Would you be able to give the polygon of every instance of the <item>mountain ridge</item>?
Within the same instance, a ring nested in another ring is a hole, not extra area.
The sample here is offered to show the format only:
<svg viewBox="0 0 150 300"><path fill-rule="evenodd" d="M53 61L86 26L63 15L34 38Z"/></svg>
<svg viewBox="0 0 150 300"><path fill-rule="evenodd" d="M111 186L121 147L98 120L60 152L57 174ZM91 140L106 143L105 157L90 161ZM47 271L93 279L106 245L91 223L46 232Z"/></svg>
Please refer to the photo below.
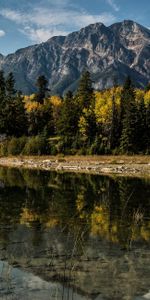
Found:
<svg viewBox="0 0 150 300"><path fill-rule="evenodd" d="M17 82L16 87L21 90L27 95L35 91L35 83L38 76L45 75L49 82L49 86L54 94L63 94L66 90L70 89L74 90L77 86L81 73L86 69L90 71L94 84L95 89L101 89L111 87L115 77L120 85L122 84L126 76L130 75L137 86L143 88L150 80L150 30L139 24L131 20L125 20L122 22L115 23L107 27L102 23L97 23L91 24L77 31L73 32L66 36L55 36L40 44L36 44L25 48L19 49L14 53L4 56L0 53L0 69L4 70L6 74L12 71Z"/></svg>

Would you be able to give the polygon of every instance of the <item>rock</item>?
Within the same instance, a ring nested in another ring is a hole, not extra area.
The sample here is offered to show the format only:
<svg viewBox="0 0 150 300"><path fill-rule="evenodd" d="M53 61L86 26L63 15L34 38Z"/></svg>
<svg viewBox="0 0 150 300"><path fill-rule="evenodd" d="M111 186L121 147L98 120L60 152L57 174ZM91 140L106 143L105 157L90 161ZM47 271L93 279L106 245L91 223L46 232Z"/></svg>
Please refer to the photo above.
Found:
<svg viewBox="0 0 150 300"><path fill-rule="evenodd" d="M107 168L102 168L101 171L103 173L111 173L112 172L112 168L106 167Z"/></svg>
<svg viewBox="0 0 150 300"><path fill-rule="evenodd" d="M92 24L76 32L71 33L67 36L60 36L51 38L47 42L31 46L17 51L13 54L5 56L0 55L0 69L4 70L6 74L13 72L16 79L16 88L20 90L25 94L32 94L35 90L35 83L38 77L43 73L49 81L49 86L53 94L60 94L64 93L66 89L76 89L80 76L84 69L88 69L92 75L95 89L103 89L112 86L114 77L118 79L118 84L122 84L127 75L130 75L133 79L136 78L134 83L141 87L145 86L150 80L150 70L149 66L150 48L150 30L132 21L124 21L107 27L101 23Z"/></svg>

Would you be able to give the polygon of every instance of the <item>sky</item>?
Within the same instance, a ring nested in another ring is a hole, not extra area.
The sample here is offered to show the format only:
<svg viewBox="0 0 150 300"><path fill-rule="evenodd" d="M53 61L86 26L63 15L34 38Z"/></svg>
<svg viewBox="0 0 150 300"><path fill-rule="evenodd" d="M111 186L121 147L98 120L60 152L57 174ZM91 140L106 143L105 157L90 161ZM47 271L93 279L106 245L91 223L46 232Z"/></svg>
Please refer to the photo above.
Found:
<svg viewBox="0 0 150 300"><path fill-rule="evenodd" d="M12 53L18 49L34 44L44 42L54 35L66 35L73 31L76 31L92 23L101 22L108 26L116 22L119 22L123 20L133 20L150 29L150 0L74 0L76 1L70 0L0 0L0 54L6 55Z"/></svg>

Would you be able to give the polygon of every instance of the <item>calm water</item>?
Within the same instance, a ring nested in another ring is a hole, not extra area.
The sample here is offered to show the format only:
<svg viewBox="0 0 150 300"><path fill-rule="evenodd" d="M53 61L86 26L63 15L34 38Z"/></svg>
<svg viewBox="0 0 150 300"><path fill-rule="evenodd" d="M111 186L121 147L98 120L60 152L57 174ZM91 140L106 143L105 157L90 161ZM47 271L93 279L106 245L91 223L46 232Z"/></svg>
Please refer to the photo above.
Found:
<svg viewBox="0 0 150 300"><path fill-rule="evenodd" d="M150 299L150 181L145 179L121 178L88 175L64 174L52 172L46 172L0 168L0 299L28 300L45 300L49 299L76 300L90 299L101 300L139 300Z"/></svg>

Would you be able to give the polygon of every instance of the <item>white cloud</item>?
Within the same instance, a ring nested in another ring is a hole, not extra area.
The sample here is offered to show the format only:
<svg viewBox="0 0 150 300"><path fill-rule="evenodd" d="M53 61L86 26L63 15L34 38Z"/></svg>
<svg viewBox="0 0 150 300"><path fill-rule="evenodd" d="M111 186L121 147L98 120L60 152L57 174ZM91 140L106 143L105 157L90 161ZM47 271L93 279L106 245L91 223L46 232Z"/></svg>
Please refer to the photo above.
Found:
<svg viewBox="0 0 150 300"><path fill-rule="evenodd" d="M42 28L36 29L30 27L26 27L23 29L19 31L23 33L29 38L30 38L30 40L36 43L39 43L47 41L48 39L54 36L62 35L64 35L62 36L67 35L68 32L58 31L60 30L54 29L48 30L47 28L47 30Z"/></svg>
<svg viewBox="0 0 150 300"><path fill-rule="evenodd" d="M4 35L6 34L4 30L0 30L0 37L6 36Z"/></svg>
<svg viewBox="0 0 150 300"><path fill-rule="evenodd" d="M32 11L32 13L22 13L18 11L14 11L9 9L4 9L0 12L0 16L1 15L6 18L19 24L25 25L26 24L32 24L38 26L70 26L70 22L72 26L86 26L93 22L93 23L98 22L102 22L106 24L106 25L111 23L111 22L115 21L115 17L110 13L105 13L94 15L92 15L83 10L79 11L62 9L53 9L37 8Z"/></svg>
<svg viewBox="0 0 150 300"><path fill-rule="evenodd" d="M109 5L117 12L120 10L119 6L116 4L114 0L106 0Z"/></svg>
<svg viewBox="0 0 150 300"><path fill-rule="evenodd" d="M116 20L114 16L110 13L101 13L103 14L96 15L84 14L76 16L74 22L75 20L76 25L80 24L80 27L83 27L88 25L94 23L100 22L106 24L104 25L109 25L115 21Z"/></svg>
<svg viewBox="0 0 150 300"><path fill-rule="evenodd" d="M105 13L93 15L82 9L75 9L69 8L67 9L63 7L56 7L51 9L39 7L31 10L33 11L27 12L16 11L9 9L4 9L0 11L0 15L16 23L20 26L19 30L27 36L34 42L42 42L46 40L54 35L67 35L70 31L70 26L76 30L86 26L92 23L101 22L107 25L111 24L115 21L115 17L110 13ZM61 3L66 4L68 0L64 0ZM58 4L61 0L55 0ZM48 0L53 2L54 0Z"/></svg>
<svg viewBox="0 0 150 300"><path fill-rule="evenodd" d="M3 9L0 11L0 15L8 19L17 23L25 23L26 21L25 16L26 15L22 13L18 11L19 12L9 9Z"/></svg>

